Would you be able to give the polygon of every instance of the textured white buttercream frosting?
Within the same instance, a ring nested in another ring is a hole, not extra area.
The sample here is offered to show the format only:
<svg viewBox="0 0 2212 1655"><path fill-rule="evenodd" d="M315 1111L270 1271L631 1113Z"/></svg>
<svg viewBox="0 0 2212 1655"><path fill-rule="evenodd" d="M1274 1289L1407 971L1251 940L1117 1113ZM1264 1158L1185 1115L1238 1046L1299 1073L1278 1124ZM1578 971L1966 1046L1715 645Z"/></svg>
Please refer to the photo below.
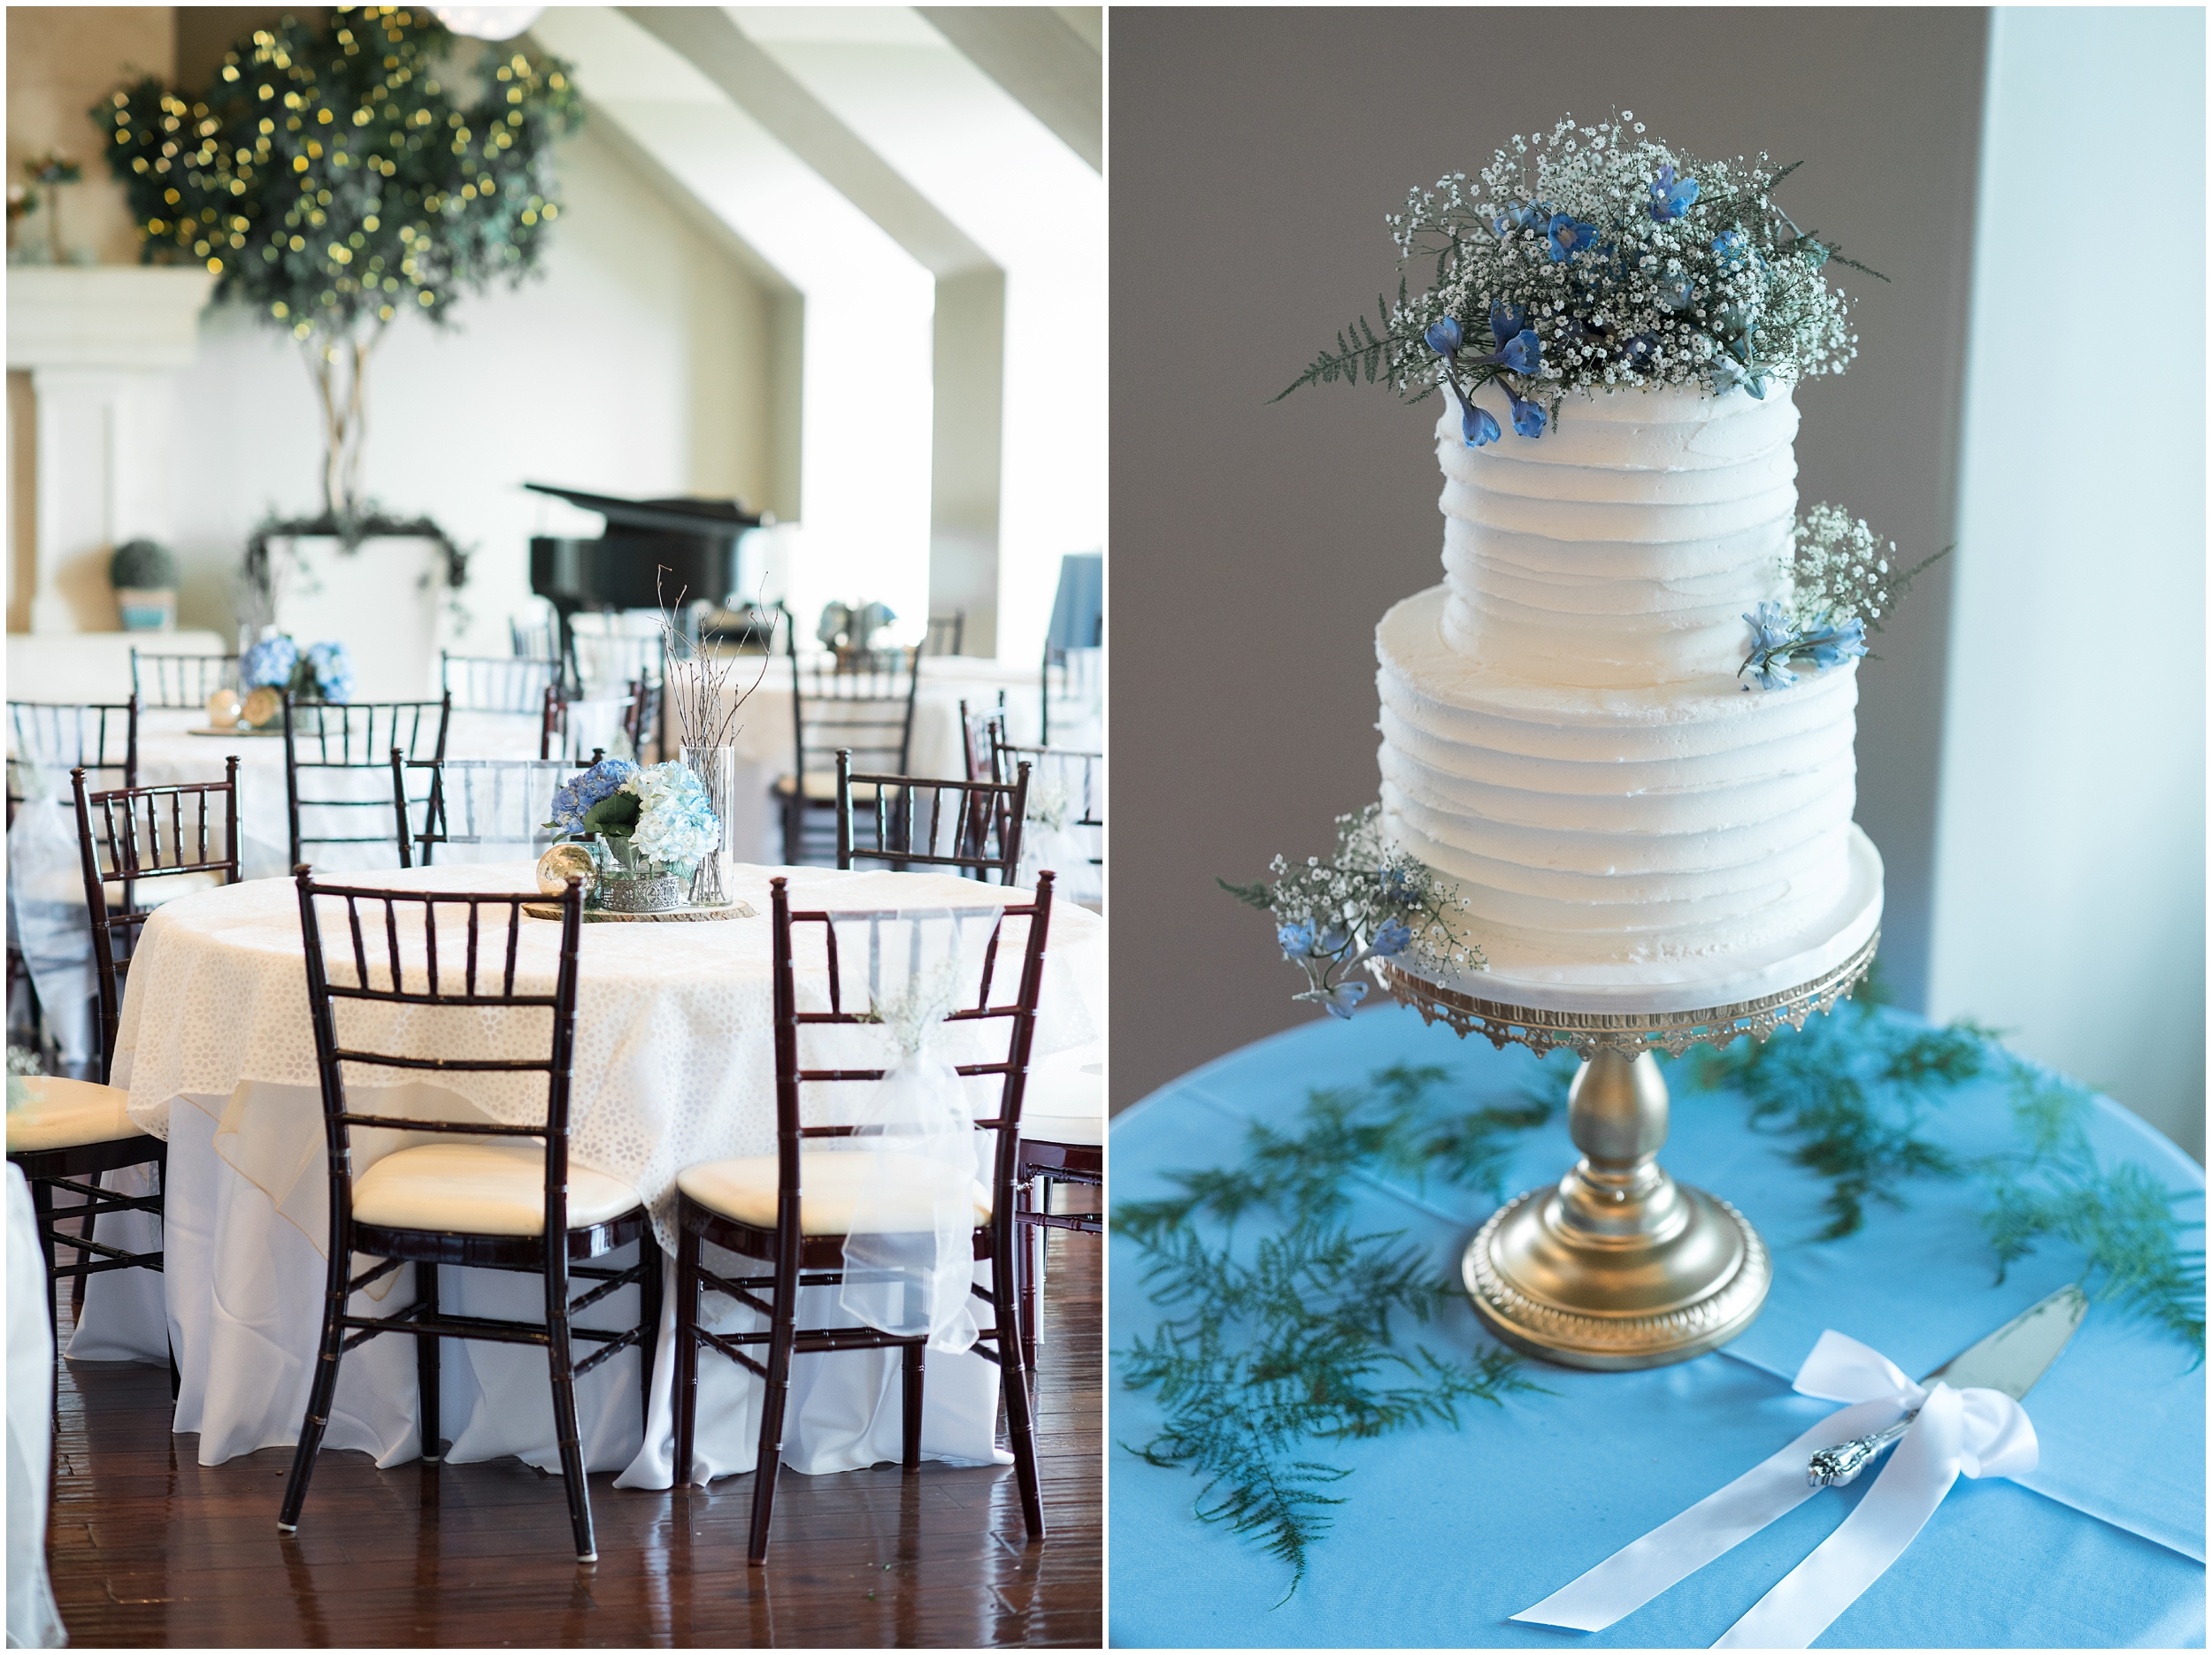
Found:
<svg viewBox="0 0 2212 1655"><path fill-rule="evenodd" d="M1801 676L1789 689L1747 692L1735 673L1749 641L1745 611L1785 590L1779 566L1794 510L1794 407L1778 386L1764 402L1673 388L1569 398L1543 437L1467 449L1454 408L1439 425L1447 583L1394 606L1379 627L1382 799L1398 842L1462 886L1469 928L1499 977L1624 986L1724 978L1767 958L1798 958L1848 908L1864 930L1869 863L1878 911L1879 862L1854 830L1855 663Z"/></svg>

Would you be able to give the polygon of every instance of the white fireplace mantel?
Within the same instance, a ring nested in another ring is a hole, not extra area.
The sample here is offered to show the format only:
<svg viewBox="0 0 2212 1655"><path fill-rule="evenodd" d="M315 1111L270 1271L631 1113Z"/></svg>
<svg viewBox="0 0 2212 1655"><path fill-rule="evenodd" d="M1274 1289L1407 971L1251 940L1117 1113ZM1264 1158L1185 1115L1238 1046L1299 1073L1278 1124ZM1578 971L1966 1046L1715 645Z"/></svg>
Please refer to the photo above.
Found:
<svg viewBox="0 0 2212 1655"><path fill-rule="evenodd" d="M35 576L30 617L34 632L64 633L111 629L118 624L104 564L108 551L120 540L142 537L166 541L171 524L170 456L177 415L171 376L193 360L197 349L197 322L218 277L204 269L149 266L43 267L11 266L7 284L7 366L30 372L36 413Z"/></svg>
<svg viewBox="0 0 2212 1655"><path fill-rule="evenodd" d="M196 267L124 266L61 267L12 265L7 272L7 366L12 370L70 367L167 372L188 364L197 350L197 319L219 277Z"/></svg>

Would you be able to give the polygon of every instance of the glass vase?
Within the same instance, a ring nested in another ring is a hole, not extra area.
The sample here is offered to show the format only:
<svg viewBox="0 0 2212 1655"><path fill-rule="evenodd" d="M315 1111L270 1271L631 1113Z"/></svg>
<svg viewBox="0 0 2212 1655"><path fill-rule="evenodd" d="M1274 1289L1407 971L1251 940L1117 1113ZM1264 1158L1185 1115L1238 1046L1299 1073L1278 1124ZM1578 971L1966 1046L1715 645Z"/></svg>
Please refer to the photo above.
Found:
<svg viewBox="0 0 2212 1655"><path fill-rule="evenodd" d="M730 808L735 796L736 752L733 746L680 747L681 762L699 779L719 831L718 844L701 859L694 876L690 897L693 905L720 907L730 901Z"/></svg>

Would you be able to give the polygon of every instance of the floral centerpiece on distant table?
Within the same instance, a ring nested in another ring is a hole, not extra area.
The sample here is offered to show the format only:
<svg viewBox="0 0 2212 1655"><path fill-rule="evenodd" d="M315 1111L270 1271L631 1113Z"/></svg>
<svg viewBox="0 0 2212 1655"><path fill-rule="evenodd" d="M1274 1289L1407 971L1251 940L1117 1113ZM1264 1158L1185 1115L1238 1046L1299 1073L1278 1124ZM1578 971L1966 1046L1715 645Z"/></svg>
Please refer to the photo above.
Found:
<svg viewBox="0 0 2212 1655"><path fill-rule="evenodd" d="M622 759L603 759L556 791L549 826L560 839L593 844L597 874L595 897L599 906L627 912L652 912L678 907L697 863L720 846L722 829L696 773L678 760L642 768Z"/></svg>
<svg viewBox="0 0 2212 1655"><path fill-rule="evenodd" d="M288 635L273 634L250 646L240 657L240 683L243 696L227 690L217 691L208 701L211 721L219 728L241 721L256 729L266 728L280 718L287 693L298 703L325 702L342 704L351 701L355 680L349 653L342 643L327 640L312 644L303 652Z"/></svg>

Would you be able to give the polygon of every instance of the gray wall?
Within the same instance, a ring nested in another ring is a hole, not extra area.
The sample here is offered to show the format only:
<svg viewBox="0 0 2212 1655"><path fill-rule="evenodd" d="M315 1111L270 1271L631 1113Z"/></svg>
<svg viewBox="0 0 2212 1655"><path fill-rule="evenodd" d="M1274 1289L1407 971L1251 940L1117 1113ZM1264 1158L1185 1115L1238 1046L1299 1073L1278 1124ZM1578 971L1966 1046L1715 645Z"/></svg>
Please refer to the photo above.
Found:
<svg viewBox="0 0 2212 1655"><path fill-rule="evenodd" d="M1801 389L1800 493L1843 502L1915 556L1950 540L1985 27L1981 10L1533 10L1499 11L1116 11L1111 50L1113 678L1110 738L1116 753L1112 1102L1122 1107L1190 1067L1311 1015L1287 999L1301 980L1273 952L1265 922L1217 891L1214 877L1259 877L1271 854L1325 851L1334 816L1376 796L1372 626L1391 601L1441 578L1432 405L1409 410L1380 387L1319 387L1268 404L1311 356L1396 279L1384 215L1448 171L1476 171L1510 135L1624 106L1666 141L1707 157L1755 153L1806 162L1782 195L1797 222L1892 278L1890 287L1847 271L1863 353L1848 374ZM1883 969L1907 1005L1924 998L1948 582L1939 564L1862 670L1859 820L1883 850L1888 870Z"/></svg>

